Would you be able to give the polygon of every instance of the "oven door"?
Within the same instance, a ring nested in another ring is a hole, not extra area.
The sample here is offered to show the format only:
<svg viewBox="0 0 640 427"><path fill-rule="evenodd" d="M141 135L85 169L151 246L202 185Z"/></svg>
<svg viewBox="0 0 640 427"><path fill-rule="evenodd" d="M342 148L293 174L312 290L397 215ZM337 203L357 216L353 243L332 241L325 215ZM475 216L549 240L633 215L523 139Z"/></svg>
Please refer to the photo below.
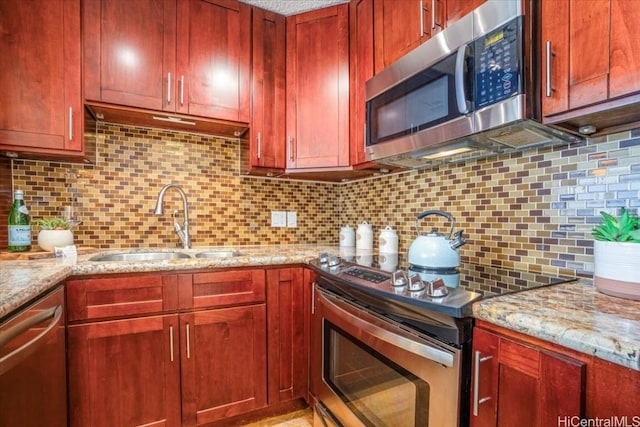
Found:
<svg viewBox="0 0 640 427"><path fill-rule="evenodd" d="M461 354L460 350L424 336L420 336L383 317L357 306L341 297L326 291L316 285L314 295L310 390L313 400L315 426L455 426L459 425Z"/></svg>

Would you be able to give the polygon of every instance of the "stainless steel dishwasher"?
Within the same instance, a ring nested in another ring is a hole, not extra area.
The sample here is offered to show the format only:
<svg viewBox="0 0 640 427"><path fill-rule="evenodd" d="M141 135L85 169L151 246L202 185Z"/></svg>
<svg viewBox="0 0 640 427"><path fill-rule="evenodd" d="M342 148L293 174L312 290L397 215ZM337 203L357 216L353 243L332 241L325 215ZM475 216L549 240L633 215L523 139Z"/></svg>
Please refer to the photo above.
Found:
<svg viewBox="0 0 640 427"><path fill-rule="evenodd" d="M0 427L39 427L43 426L62 427L67 426L67 397L65 346L64 302L63 287L59 287L31 304L11 315L0 324Z"/></svg>

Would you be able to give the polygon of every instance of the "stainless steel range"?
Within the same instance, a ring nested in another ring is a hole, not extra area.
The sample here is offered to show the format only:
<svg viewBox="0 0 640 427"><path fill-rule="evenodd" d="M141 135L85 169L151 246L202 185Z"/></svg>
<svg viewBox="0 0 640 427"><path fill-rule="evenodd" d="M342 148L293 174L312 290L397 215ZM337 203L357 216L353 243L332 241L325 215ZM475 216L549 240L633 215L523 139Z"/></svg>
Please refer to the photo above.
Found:
<svg viewBox="0 0 640 427"><path fill-rule="evenodd" d="M311 362L310 390L315 413L316 424L320 426L465 426L469 424L471 368L472 303L484 297L559 283L573 279L512 271L482 265L465 265L445 271L414 271L400 260L401 269L389 262L389 255L340 257L322 254L309 264L317 273L312 307Z"/></svg>

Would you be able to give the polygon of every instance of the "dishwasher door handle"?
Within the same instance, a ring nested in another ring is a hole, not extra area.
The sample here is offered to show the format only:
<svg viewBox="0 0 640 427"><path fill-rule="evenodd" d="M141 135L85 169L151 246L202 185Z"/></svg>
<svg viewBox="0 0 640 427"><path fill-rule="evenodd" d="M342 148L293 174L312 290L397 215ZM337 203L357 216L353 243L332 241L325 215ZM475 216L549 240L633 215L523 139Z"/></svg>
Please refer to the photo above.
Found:
<svg viewBox="0 0 640 427"><path fill-rule="evenodd" d="M35 315L9 328L5 331L0 333L0 350L16 337L24 333L36 325L52 317L52 319L45 329L33 338L11 352L0 358L0 375L2 375L14 366L37 350L55 330L62 316L63 311L62 306L58 306L42 311Z"/></svg>

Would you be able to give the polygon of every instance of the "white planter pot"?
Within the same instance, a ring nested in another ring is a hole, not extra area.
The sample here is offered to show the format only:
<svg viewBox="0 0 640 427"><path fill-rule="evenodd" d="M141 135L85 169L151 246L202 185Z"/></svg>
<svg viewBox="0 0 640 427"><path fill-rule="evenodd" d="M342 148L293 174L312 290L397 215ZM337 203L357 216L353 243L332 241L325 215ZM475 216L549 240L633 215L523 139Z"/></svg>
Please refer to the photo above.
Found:
<svg viewBox="0 0 640 427"><path fill-rule="evenodd" d="M610 295L618 297L636 300L640 300L640 243L612 242L594 241L594 282L597 289L601 292Z"/></svg>
<svg viewBox="0 0 640 427"><path fill-rule="evenodd" d="M71 230L41 230L38 235L37 239L39 247L45 251L53 251L55 247L63 247L67 246L72 245L74 241L73 234Z"/></svg>

